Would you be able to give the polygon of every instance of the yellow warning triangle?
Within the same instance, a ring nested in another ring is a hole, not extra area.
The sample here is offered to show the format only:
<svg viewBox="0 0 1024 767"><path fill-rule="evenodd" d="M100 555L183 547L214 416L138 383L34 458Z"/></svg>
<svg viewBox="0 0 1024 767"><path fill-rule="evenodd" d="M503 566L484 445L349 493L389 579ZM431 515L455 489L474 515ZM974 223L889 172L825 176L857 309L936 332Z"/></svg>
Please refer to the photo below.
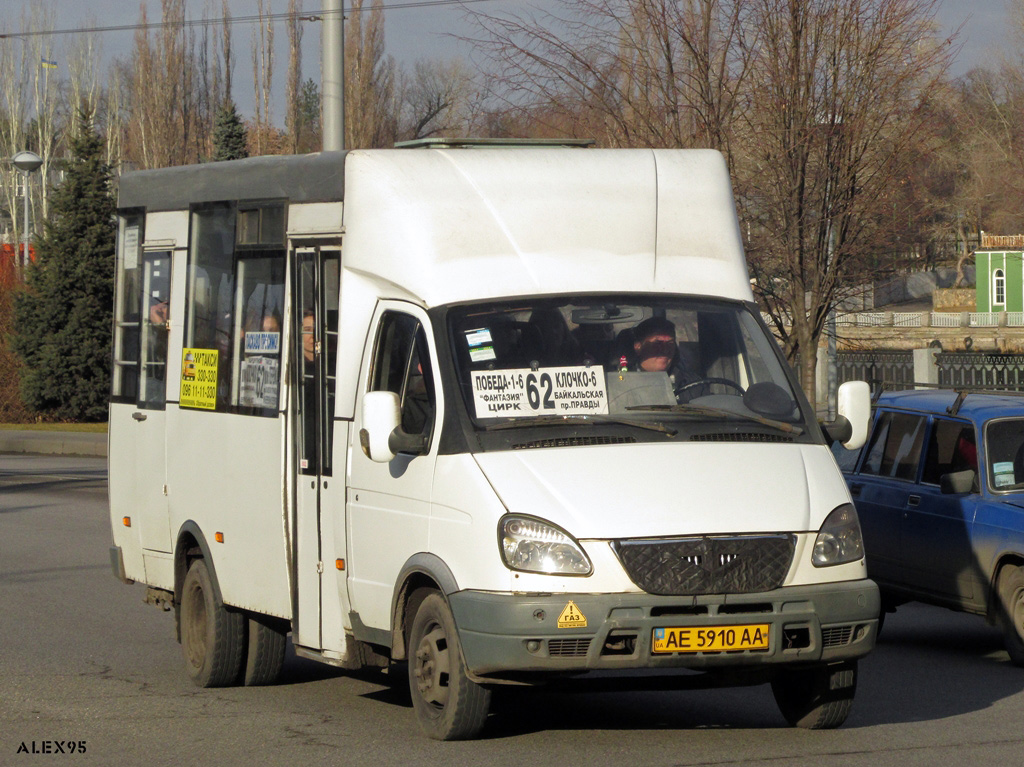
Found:
<svg viewBox="0 0 1024 767"><path fill-rule="evenodd" d="M587 627L587 622L586 617L574 602L570 600L559 616L557 624L558 628L566 628Z"/></svg>

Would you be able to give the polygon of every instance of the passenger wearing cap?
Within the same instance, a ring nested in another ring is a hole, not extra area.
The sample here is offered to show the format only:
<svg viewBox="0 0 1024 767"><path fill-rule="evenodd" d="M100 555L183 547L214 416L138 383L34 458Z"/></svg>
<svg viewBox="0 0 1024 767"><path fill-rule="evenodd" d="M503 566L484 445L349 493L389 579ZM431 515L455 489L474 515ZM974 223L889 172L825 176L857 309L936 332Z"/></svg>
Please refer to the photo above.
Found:
<svg viewBox="0 0 1024 767"><path fill-rule="evenodd" d="M652 316L635 327L634 334L635 371L644 372L667 372L679 402L684 402L707 393L706 387L694 387L681 393L681 388L687 384L701 380L699 376L686 369L680 357L675 326L672 322L662 317Z"/></svg>

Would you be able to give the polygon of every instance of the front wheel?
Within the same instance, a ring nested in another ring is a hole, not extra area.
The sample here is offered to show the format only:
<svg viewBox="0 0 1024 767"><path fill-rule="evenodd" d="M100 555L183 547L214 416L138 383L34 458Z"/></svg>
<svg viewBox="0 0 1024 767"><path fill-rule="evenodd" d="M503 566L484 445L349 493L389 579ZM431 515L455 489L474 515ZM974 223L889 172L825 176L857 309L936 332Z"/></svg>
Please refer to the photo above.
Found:
<svg viewBox="0 0 1024 767"><path fill-rule="evenodd" d="M856 660L835 664L783 671L772 680L772 691L781 712L789 725L809 729L829 729L839 727L846 719L851 708L856 688L857 670Z"/></svg>
<svg viewBox="0 0 1024 767"><path fill-rule="evenodd" d="M195 684L201 687L216 687L234 684L239 678L245 650L246 620L242 613L230 610L216 597L207 565L203 559L197 559L190 566L183 583L180 611L182 647L188 673Z"/></svg>
<svg viewBox="0 0 1024 767"><path fill-rule="evenodd" d="M410 604L419 603L412 621L409 637L409 685L414 708L421 727L429 737L439 740L472 739L478 735L486 722L490 706L491 691L468 678L453 618L445 601L439 593L432 591L420 601L414 597Z"/></svg>
<svg viewBox="0 0 1024 767"><path fill-rule="evenodd" d="M998 581L998 592L1000 612L999 617L1004 636L1004 643L1014 665L1024 666L1024 567L1010 565L1001 570Z"/></svg>

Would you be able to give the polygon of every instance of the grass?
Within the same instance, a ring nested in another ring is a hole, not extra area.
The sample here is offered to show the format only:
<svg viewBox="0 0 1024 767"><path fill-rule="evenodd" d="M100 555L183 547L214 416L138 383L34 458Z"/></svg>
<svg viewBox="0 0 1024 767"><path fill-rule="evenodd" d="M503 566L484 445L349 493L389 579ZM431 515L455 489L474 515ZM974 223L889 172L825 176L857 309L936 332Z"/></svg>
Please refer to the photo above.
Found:
<svg viewBox="0 0 1024 767"><path fill-rule="evenodd" d="M22 424L0 423L0 430L20 430L43 431L63 431L97 433L107 433L107 423L32 423Z"/></svg>

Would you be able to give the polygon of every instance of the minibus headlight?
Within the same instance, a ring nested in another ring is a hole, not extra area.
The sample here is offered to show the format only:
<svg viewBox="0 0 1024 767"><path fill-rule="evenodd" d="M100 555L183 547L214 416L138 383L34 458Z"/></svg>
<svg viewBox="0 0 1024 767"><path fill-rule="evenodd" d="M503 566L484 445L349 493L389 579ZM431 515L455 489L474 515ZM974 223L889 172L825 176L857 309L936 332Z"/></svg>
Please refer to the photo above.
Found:
<svg viewBox="0 0 1024 767"><path fill-rule="evenodd" d="M855 507L851 504L844 504L833 510L824 521L815 540L812 555L812 564L817 567L826 567L856 561L864 556L863 540Z"/></svg>
<svg viewBox="0 0 1024 767"><path fill-rule="evenodd" d="M577 541L560 529L551 524L535 518L522 516L505 516L499 524L499 537L505 565L514 570L550 574L582 576L591 575L592 565Z"/></svg>

